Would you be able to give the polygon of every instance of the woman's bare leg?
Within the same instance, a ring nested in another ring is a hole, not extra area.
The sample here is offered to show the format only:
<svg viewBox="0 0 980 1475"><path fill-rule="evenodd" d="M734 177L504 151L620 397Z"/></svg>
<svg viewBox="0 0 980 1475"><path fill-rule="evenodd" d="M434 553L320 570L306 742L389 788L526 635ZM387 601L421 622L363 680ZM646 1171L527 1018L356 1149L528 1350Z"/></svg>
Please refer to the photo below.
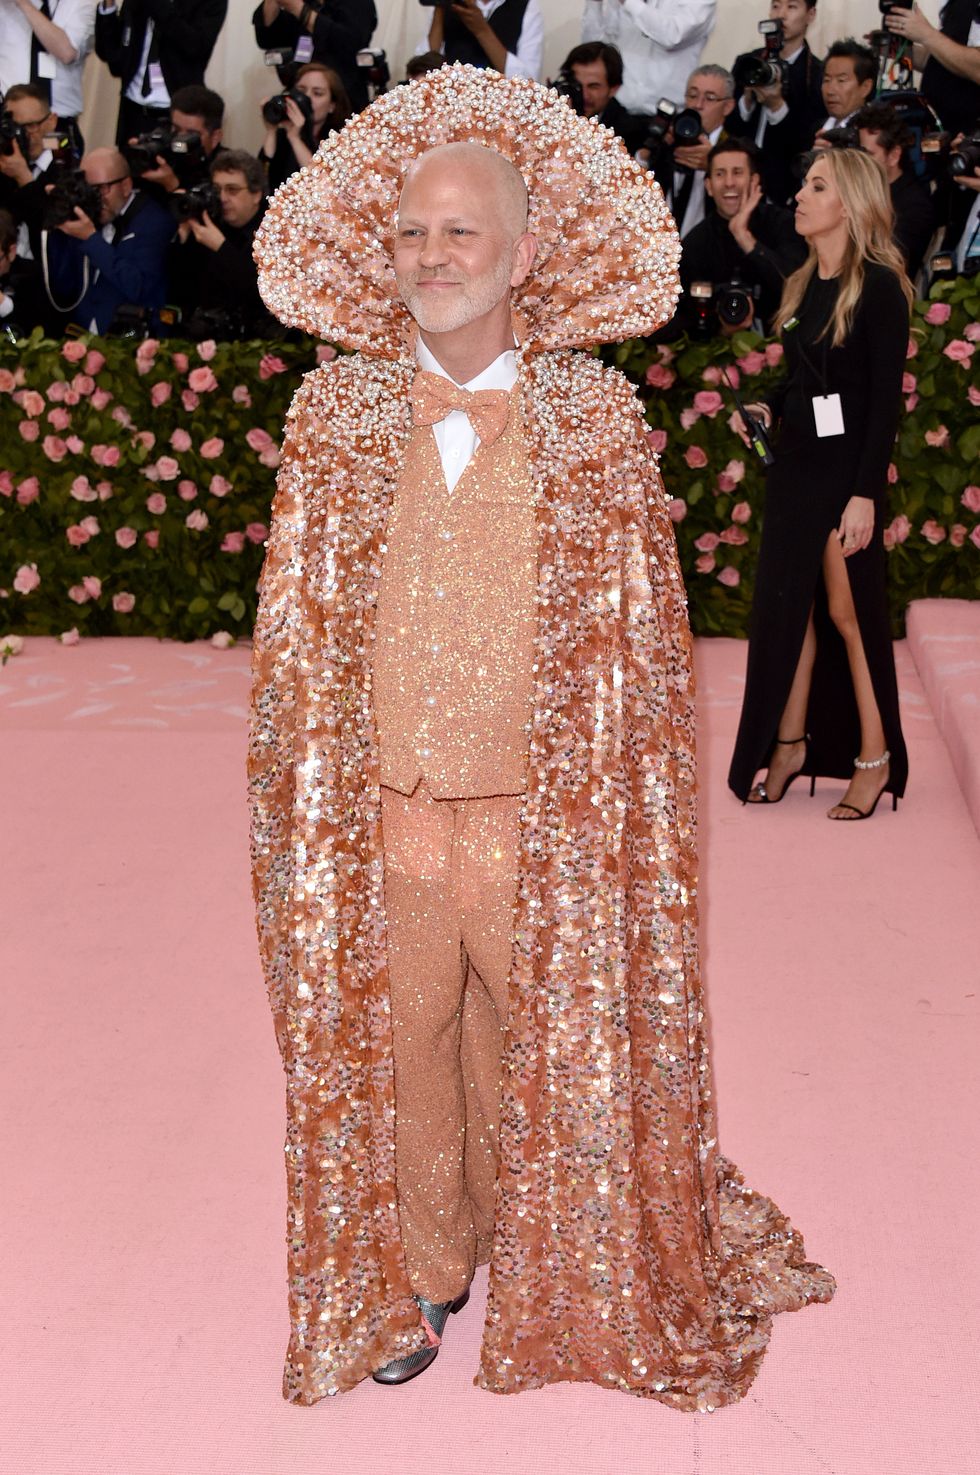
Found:
<svg viewBox="0 0 980 1475"><path fill-rule="evenodd" d="M805 758L805 746L806 716L816 650L813 610L811 606L802 646L789 696L780 719L777 734L780 741L774 749L764 783L765 793L772 803L779 799L789 778L801 768ZM751 792L748 799L750 803L763 802L758 784Z"/></svg>
<svg viewBox="0 0 980 1475"><path fill-rule="evenodd" d="M835 531L828 539L823 558L823 569L830 615L845 643L861 728L861 761L868 762L881 757L886 747L885 736L860 631L841 544ZM869 809L888 780L889 768L887 764L880 768L868 770L856 769L842 800L828 811L829 817L845 821L859 818L851 810L842 808L843 803L852 806L864 813Z"/></svg>

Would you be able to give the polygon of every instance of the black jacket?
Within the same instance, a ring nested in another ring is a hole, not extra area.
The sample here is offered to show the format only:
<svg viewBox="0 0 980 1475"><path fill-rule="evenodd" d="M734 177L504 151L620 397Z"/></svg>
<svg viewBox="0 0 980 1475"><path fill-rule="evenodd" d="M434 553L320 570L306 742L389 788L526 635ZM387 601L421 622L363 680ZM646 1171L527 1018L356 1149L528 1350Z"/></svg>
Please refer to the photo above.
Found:
<svg viewBox="0 0 980 1475"><path fill-rule="evenodd" d="M220 325L206 335L217 338L240 335L249 337L278 336L278 326L265 309L258 292L256 264L253 257L254 237L267 208L263 200L253 219L243 228L220 224L225 243L215 252L191 238L183 244L176 238L168 251L167 269L171 299L182 309L183 324L191 323L196 310L226 314L228 326L224 334Z"/></svg>
<svg viewBox="0 0 980 1475"><path fill-rule="evenodd" d="M890 187L891 199L895 214L894 238L906 259L908 275L914 279L922 265L923 257L936 228L937 220L933 198L927 185L910 175L902 174Z"/></svg>
<svg viewBox="0 0 980 1475"><path fill-rule="evenodd" d="M800 54L789 67L784 96L789 112L779 124L767 123L763 136L761 173L763 192L770 201L779 205L787 204L801 185L793 166L799 154L809 147L815 129L827 116L821 93L823 63L814 57L805 41ZM743 120L738 104L745 88L736 85L736 106L725 122L729 134L755 140L760 119L760 105L755 104L748 118ZM761 56L761 51L739 55L733 70L737 83L751 59Z"/></svg>
<svg viewBox="0 0 980 1475"><path fill-rule="evenodd" d="M641 147L645 139L645 124L638 121L637 117L629 112L613 97L598 116L598 121L611 129L622 139L631 154Z"/></svg>
<svg viewBox="0 0 980 1475"><path fill-rule="evenodd" d="M710 282L717 286L736 277L746 286L759 286L758 315L767 327L779 305L784 280L806 259L807 247L796 231L792 211L762 202L751 215L749 226L757 244L751 252L745 253L735 240L725 220L716 212L709 214L684 239L680 270L681 282L685 295L679 310L682 321L689 315L686 296L692 282Z"/></svg>
<svg viewBox="0 0 980 1475"><path fill-rule="evenodd" d="M96 13L95 50L114 76L120 78L123 93L133 79L141 59L148 18L153 20L159 42L159 62L168 91L172 94L183 86L203 84L205 72L227 13L228 0L125 0L113 13Z"/></svg>
<svg viewBox="0 0 980 1475"><path fill-rule="evenodd" d="M368 47L377 25L377 16L374 0L324 0L311 35L314 59L332 67L340 76L353 107L358 111L368 104L367 82L357 65L357 52ZM294 48L302 32L298 18L282 12L269 26L262 23L263 6L260 2L252 17L257 43L263 49Z"/></svg>
<svg viewBox="0 0 980 1475"><path fill-rule="evenodd" d="M922 94L934 106L946 130L951 133L970 132L980 123L980 85L970 79L950 72L934 56L930 56L923 71L920 87ZM947 0L940 14L940 32L962 46L967 44L972 22L977 16L976 0Z"/></svg>

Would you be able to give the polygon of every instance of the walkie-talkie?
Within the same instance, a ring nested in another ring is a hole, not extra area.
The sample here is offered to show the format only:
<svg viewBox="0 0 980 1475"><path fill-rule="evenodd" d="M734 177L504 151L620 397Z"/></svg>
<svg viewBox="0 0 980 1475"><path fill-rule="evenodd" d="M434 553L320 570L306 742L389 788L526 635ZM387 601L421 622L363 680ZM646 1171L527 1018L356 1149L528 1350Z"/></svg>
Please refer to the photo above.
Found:
<svg viewBox="0 0 980 1475"><path fill-rule="evenodd" d="M762 421L747 410L740 397L726 370L722 367L722 375L733 396L737 409L741 415L753 450L766 468L775 463L765 425Z"/></svg>

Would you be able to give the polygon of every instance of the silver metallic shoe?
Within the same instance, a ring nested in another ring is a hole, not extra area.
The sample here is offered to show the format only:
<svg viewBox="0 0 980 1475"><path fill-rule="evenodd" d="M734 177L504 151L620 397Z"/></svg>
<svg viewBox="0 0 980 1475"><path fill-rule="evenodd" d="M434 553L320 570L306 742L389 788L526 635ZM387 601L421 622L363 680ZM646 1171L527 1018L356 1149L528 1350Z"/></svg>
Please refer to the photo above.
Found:
<svg viewBox="0 0 980 1475"><path fill-rule="evenodd" d="M379 1383L393 1385L407 1382L428 1368L437 1357L439 1349L437 1345L423 1348L405 1357L391 1361L373 1373L373 1380ZM469 1298L469 1288L454 1300L441 1303L434 1303L416 1295L415 1299L425 1319L437 1337L441 1338L448 1316L462 1310Z"/></svg>

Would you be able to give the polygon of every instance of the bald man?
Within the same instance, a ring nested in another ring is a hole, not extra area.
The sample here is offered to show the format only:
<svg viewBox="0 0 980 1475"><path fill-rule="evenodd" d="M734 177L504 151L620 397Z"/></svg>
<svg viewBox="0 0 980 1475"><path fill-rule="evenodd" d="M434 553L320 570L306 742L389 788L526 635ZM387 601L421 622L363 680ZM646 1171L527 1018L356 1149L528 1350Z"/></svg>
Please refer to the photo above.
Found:
<svg viewBox="0 0 980 1475"><path fill-rule="evenodd" d="M127 160L117 148L96 148L83 157L80 171L94 192L91 213L77 206L73 217L48 235L50 293L56 305L70 311L72 323L85 331L106 333L121 307L132 307L142 314L147 329L155 328L155 313L166 301L165 261L167 249L177 227L169 212L134 186Z"/></svg>

